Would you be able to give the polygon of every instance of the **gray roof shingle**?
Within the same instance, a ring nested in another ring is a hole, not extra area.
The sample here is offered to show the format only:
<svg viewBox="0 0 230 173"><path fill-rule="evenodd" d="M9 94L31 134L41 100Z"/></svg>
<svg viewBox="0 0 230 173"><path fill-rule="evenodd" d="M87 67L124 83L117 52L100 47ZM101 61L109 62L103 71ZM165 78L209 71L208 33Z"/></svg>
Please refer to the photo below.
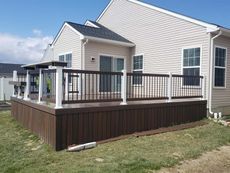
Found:
<svg viewBox="0 0 230 173"><path fill-rule="evenodd" d="M97 27L93 27L79 24L71 22L65 22L67 23L83 35L86 36L94 37L99 38L111 40L116 41L128 43L133 43L131 42L125 38L116 33L112 31L100 24L96 22L92 21L89 21L92 23L98 26L98 29Z"/></svg>

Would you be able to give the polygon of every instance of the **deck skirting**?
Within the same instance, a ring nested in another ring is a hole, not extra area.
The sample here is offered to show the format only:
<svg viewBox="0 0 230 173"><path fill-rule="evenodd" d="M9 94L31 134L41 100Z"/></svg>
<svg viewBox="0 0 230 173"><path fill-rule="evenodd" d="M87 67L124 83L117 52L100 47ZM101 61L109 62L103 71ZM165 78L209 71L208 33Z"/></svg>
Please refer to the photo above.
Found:
<svg viewBox="0 0 230 173"><path fill-rule="evenodd" d="M206 110L207 101L201 101L203 100L163 103L145 103L125 105L126 106L115 105L95 107L67 108L57 110L40 105L34 103L12 98L12 116L26 128L30 130L35 134L42 138L45 142L51 145L57 151L64 149L73 144L80 144L97 141L101 141L112 138L133 133L157 129L165 127L198 121L206 117L207 109Z"/></svg>

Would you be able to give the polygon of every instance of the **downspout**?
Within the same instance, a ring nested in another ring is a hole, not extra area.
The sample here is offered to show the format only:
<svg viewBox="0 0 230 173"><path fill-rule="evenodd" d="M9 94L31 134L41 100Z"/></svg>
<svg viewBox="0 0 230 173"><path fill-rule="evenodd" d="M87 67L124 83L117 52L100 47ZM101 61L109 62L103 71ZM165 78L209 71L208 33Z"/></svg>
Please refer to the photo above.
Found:
<svg viewBox="0 0 230 173"><path fill-rule="evenodd" d="M211 45L210 43L211 47L210 45L211 53L211 58L210 69L210 73L209 77L210 75L209 82L210 80L209 87L209 112L212 116L214 113L212 110L212 97L213 81L214 77L213 76L213 72L214 56L214 40L220 36L222 35L222 31L220 30L219 29L219 33L215 36L211 38L211 33L210 35L211 41L210 39Z"/></svg>
<svg viewBox="0 0 230 173"><path fill-rule="evenodd" d="M85 47L89 40L87 39L83 41L82 50L81 64L81 70L85 70Z"/></svg>

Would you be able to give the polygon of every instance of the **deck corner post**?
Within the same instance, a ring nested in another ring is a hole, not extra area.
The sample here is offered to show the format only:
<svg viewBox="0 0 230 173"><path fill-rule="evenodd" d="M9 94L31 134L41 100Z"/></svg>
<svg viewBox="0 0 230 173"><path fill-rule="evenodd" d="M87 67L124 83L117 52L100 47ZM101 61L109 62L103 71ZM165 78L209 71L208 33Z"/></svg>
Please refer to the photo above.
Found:
<svg viewBox="0 0 230 173"><path fill-rule="evenodd" d="M26 85L24 95L24 100L28 101L29 100L30 100L29 96L30 94L30 77L29 70L27 70L26 79Z"/></svg>
<svg viewBox="0 0 230 173"><path fill-rule="evenodd" d="M171 72L167 73L169 74L168 83L168 100L166 101L171 102L172 100L172 73Z"/></svg>
<svg viewBox="0 0 230 173"><path fill-rule="evenodd" d="M43 75L41 67L39 70L39 91L38 102L40 105L42 101L43 89Z"/></svg>
<svg viewBox="0 0 230 173"><path fill-rule="evenodd" d="M124 70L122 71L123 75L121 78L121 91L122 103L121 101L120 105L127 105L127 72L128 71Z"/></svg>
<svg viewBox="0 0 230 173"><path fill-rule="evenodd" d="M17 80L18 77L17 76L17 71L13 71L13 82L17 82L18 78ZM13 93L12 97L16 97L16 85L14 85L13 88Z"/></svg>
<svg viewBox="0 0 230 173"><path fill-rule="evenodd" d="M59 109L62 108L62 102L63 92L62 94L63 90L63 67L57 66L56 69L56 102L55 109Z"/></svg>
<svg viewBox="0 0 230 173"><path fill-rule="evenodd" d="M206 96L205 98L205 90L206 86L205 88L206 80L206 78L203 74L203 78L201 79L202 81L202 87L201 85L202 89L202 100L205 100Z"/></svg>

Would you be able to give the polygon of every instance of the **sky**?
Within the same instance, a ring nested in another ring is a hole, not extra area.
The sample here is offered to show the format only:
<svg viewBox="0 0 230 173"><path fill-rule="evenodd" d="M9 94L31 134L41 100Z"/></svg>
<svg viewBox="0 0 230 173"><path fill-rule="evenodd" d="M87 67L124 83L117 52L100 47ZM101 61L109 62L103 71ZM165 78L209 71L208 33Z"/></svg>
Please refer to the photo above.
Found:
<svg viewBox="0 0 230 173"><path fill-rule="evenodd" d="M83 24L87 19L96 20L97 18L109 2L111 0L0 0L0 62L11 63L32 63L40 60L47 45L52 42L53 39L62 25L64 21L70 21ZM144 2L156 5L163 8L169 9L176 12L209 22L218 24L230 28L230 0L143 0Z"/></svg>

